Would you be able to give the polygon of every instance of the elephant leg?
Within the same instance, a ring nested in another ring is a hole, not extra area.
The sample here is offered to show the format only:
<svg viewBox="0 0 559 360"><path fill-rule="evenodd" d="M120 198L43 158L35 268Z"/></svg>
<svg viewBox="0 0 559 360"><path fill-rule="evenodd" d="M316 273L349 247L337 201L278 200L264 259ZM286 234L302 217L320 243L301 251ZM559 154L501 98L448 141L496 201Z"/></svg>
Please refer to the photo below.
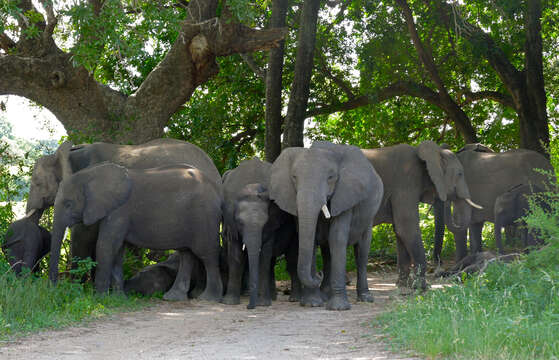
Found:
<svg viewBox="0 0 559 360"><path fill-rule="evenodd" d="M367 273L368 254L369 252L371 241L372 226L369 226L367 230L364 231L362 237L358 243L354 245L354 251L356 260L357 270L357 297L358 301L370 302L374 301L373 295L370 291L368 286Z"/></svg>
<svg viewBox="0 0 559 360"><path fill-rule="evenodd" d="M126 231L126 224L119 224L117 219L111 223L105 220L102 221L99 227L99 234L96 246L96 255L97 263L95 281L95 287L97 292L103 294L108 292L111 284L111 280L115 263L116 252L123 246L123 241Z"/></svg>
<svg viewBox="0 0 559 360"><path fill-rule="evenodd" d="M190 288L191 277L195 260L194 256L190 250L180 250L179 253L179 266L175 280L171 288L164 294L163 299L169 301L182 301L188 299L188 292Z"/></svg>
<svg viewBox="0 0 559 360"><path fill-rule="evenodd" d="M74 259L83 259L90 258L95 261L96 259L96 247L99 231L99 224L88 226L81 224L77 224L71 227L71 238L70 249L72 269L77 269L77 264ZM84 283L87 279L87 274L84 274L82 279L79 280ZM95 269L92 269L91 279L94 279L94 275Z"/></svg>
<svg viewBox="0 0 559 360"><path fill-rule="evenodd" d="M124 293L124 282L123 267L125 247L123 243L115 252L115 258L112 271L112 276L111 283L112 291L120 293Z"/></svg>
<svg viewBox="0 0 559 360"><path fill-rule="evenodd" d="M426 289L427 285L425 280L426 264L425 251L424 249L419 226L419 215L416 202L414 207L404 202L408 206L393 206L393 211L394 229L401 245L398 248L398 260L400 272L399 281L401 285L409 275L410 259L415 267L414 273L415 277L412 286L414 288Z"/></svg>
<svg viewBox="0 0 559 360"><path fill-rule="evenodd" d="M494 238L495 236L496 245L500 254L503 254L502 233L502 230L503 226L502 222L498 219L496 219L494 226Z"/></svg>
<svg viewBox="0 0 559 360"><path fill-rule="evenodd" d="M273 242L274 241L270 240L263 243L260 254L259 272L260 274L259 278L258 291L258 297L256 305L259 306L270 306L272 301L271 296L271 285L270 280L272 275L270 271L271 267L272 260L273 246Z"/></svg>
<svg viewBox="0 0 559 360"><path fill-rule="evenodd" d="M286 256L287 270L290 276L291 280L291 289L289 299L290 302L297 302L301 300L301 284L298 277L297 272L297 264L298 244L294 241L289 247L287 251Z"/></svg>
<svg viewBox="0 0 559 360"><path fill-rule="evenodd" d="M321 246L321 253L323 261L323 273L324 275L320 290L321 290L321 294L323 298L326 302L332 295L331 284L331 259L329 246Z"/></svg>
<svg viewBox="0 0 559 360"><path fill-rule="evenodd" d="M329 245L331 258L330 273L330 277L331 295L326 306L328 310L348 310L351 306L347 298L345 277L346 273L346 254L349 236L350 226L352 215L352 211L348 210L336 217L330 224L329 239Z"/></svg>
<svg viewBox="0 0 559 360"><path fill-rule="evenodd" d="M472 254L475 254L482 251L482 234L483 222L477 222L479 223L474 223L470 225L469 229L470 241L470 249Z"/></svg>
<svg viewBox="0 0 559 360"><path fill-rule="evenodd" d="M219 268L219 242L216 240L207 238L206 241L213 240L215 245L213 249L205 249L201 251L197 249L192 249L196 256L203 262L206 272L206 288L199 298L203 300L214 301L221 301L223 294L223 286L221 280L221 276Z"/></svg>
<svg viewBox="0 0 559 360"><path fill-rule="evenodd" d="M411 268L411 259L409 254L401 238L396 234L397 242L397 260L399 272L398 277L396 284L398 288L410 288L411 286L409 277Z"/></svg>
<svg viewBox="0 0 559 360"><path fill-rule="evenodd" d="M273 301L277 301L277 291L275 273L276 258L274 257L273 256L270 265L270 272L269 281L271 300Z"/></svg>
<svg viewBox="0 0 559 360"><path fill-rule="evenodd" d="M467 240L467 230L462 230L464 231L455 232L454 234L456 253L456 262L458 262L464 258L468 255Z"/></svg>
<svg viewBox="0 0 559 360"><path fill-rule="evenodd" d="M243 273L245 266L245 258L242 249L242 245L241 241L230 241L228 248L228 265L229 271L227 289L227 294L223 297L222 302L226 304L233 305L240 303L241 285L242 283Z"/></svg>

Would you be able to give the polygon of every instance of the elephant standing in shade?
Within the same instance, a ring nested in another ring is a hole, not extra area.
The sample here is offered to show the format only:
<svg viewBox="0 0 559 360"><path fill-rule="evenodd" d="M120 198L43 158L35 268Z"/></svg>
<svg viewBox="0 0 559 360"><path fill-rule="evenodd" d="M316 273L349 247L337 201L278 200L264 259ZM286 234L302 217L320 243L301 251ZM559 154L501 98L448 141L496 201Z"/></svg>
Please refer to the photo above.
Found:
<svg viewBox="0 0 559 360"><path fill-rule="evenodd" d="M223 227L223 234L228 252L229 278L226 295L222 301L228 304L238 304L240 300L241 285L245 260L242 250L244 244L248 254L249 276L249 289L250 299L247 308L252 309L257 305L270 306L275 288L273 269L276 257L286 253L288 269L292 279L292 297L298 292L299 286L296 272L297 242L294 217L280 210L269 198L268 189L272 164L254 158L244 161L236 168L227 172L223 177L224 202Z"/></svg>
<svg viewBox="0 0 559 360"><path fill-rule="evenodd" d="M402 288L407 288L416 286L426 289L425 275L426 265L425 252L420 232L418 204L422 202L432 203L435 198L451 201L454 205L453 222L458 225L464 226L469 223L471 212L471 206L478 206L472 202L462 165L456 156L449 150L444 149L431 141L425 141L416 147L404 144L375 149L364 149L363 153L379 174L384 184L384 193L381 206L374 220L374 225L382 223L392 223L397 239L397 244L399 273L398 286ZM419 283L412 284L409 277L412 261L419 277Z"/></svg>
<svg viewBox="0 0 559 360"><path fill-rule="evenodd" d="M68 168L73 173L91 166L107 161L132 169L144 169L176 163L185 163L190 164L205 173L208 179L215 183L221 193L221 177L216 167L206 153L196 146L186 142L173 139L156 139L140 145L118 145L107 143L97 143L75 146L68 142L63 143L53 155L44 156L38 159L33 169L27 206L27 212L35 211L39 213L37 221L44 210L53 205L62 177L62 167ZM71 256L82 258L90 257L95 259L95 246L97 238L98 227L95 223L88 227L77 223L72 229Z"/></svg>
<svg viewBox="0 0 559 360"><path fill-rule="evenodd" d="M329 283L330 295L326 308L333 310L345 310L351 308L346 293L345 269L346 265L346 248L351 245L355 247L357 270L357 291L358 299L364 301L372 301L373 297L368 288L367 277L367 262L371 239L373 219L380 205L383 192L383 185L379 176L360 150L354 146L340 145L324 142L314 142L310 148L286 148L273 163L269 191L271 199L284 211L297 217L299 241L297 272L303 287L311 289L318 289L323 279L314 272L317 223L321 221L327 221L328 229L318 241L322 245L328 246L330 255ZM319 291L312 300L311 305L320 305L322 301ZM325 217L320 220L322 211Z"/></svg>
<svg viewBox="0 0 559 360"><path fill-rule="evenodd" d="M497 247L500 253L503 253L503 247L501 237L502 228L506 226L515 224L516 221L526 215L530 207L528 197L533 194L544 192L544 189L536 185L526 185L522 184L514 187L497 197L494 208L494 233ZM524 247L532 245L536 245L537 241L533 237L528 231L524 222L522 222L521 236ZM546 204L541 201L539 205L545 208Z"/></svg>
<svg viewBox="0 0 559 360"><path fill-rule="evenodd" d="M33 213L14 222L8 227L2 247L10 265L17 275L20 273L23 267L29 268L36 272L38 269L36 265L50 250L51 242L51 235L46 229L38 225L38 213Z"/></svg>
<svg viewBox="0 0 559 360"><path fill-rule="evenodd" d="M486 147L479 144L469 144L456 154L464 169L467 185L470 190L473 202L481 205L483 209L473 208L469 223L461 226L448 220L450 209L450 204L444 204L444 211L437 211L435 218L436 224L446 224L447 228L453 233L456 245L456 257L458 261L468 255L467 238L467 231L469 227L470 239L470 252L475 253L481 251L482 247L481 235L484 222L494 222L495 201L498 197L513 187L523 184L545 188L550 181L549 177L534 169L541 169L553 174L553 168L547 158L533 150L518 149L500 153L493 152ZM444 233L436 231L435 244L435 259L439 259Z"/></svg>
<svg viewBox="0 0 559 360"><path fill-rule="evenodd" d="M220 252L219 231L222 204L220 188L200 170L184 163L148 169L129 169L110 163L103 163L72 174L69 168L62 168L63 179L55 199L54 221L49 268L49 279L55 283L58 276L58 264L62 240L66 227L82 222L87 226L99 222L99 233L96 245L97 264L94 288L100 293L108 292L110 286L117 291L123 291L123 279L122 266L125 242L139 247L161 250L176 249L180 254L179 269L172 288L163 297L169 300L185 300L190 286L191 271L194 263L193 254L201 260L206 270L206 288L201 297L208 300L220 301L222 294L222 285L219 268L219 256Z"/></svg>

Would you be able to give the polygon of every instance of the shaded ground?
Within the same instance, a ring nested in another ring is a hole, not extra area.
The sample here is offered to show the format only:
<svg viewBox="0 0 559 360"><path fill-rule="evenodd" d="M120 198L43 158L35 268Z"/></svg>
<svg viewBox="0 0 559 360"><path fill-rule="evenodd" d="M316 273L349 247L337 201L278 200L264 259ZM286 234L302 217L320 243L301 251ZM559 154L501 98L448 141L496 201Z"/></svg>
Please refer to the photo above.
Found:
<svg viewBox="0 0 559 360"><path fill-rule="evenodd" d="M394 285L396 277L394 273L370 273L369 282L375 297L375 304L356 303L354 286L347 290L352 304L352 310L342 312L328 311L323 308L303 308L297 303L288 303L286 295L278 295L278 300L270 307L249 311L245 308L249 299L244 298L241 305L233 306L194 300L187 302L167 303L163 302L145 311L114 315L88 324L63 330L42 332L0 347L0 358L7 359L213 359L411 359L411 355L392 353L376 331L370 326L370 320L385 309L388 303L400 297Z"/></svg>

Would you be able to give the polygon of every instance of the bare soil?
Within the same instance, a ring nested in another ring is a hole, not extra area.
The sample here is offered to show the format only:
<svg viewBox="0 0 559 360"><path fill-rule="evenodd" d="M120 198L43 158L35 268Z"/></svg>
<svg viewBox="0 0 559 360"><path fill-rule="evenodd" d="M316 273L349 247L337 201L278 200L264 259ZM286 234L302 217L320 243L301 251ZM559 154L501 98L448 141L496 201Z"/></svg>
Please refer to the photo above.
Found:
<svg viewBox="0 0 559 360"><path fill-rule="evenodd" d="M248 299L243 297L240 305L233 306L195 300L174 303L162 302L144 311L117 314L78 326L56 331L41 332L0 347L0 359L226 359L418 359L408 354L393 354L376 329L371 326L371 319L386 309L386 305L401 298L395 286L396 273L369 273L369 283L375 297L375 303L356 303L354 287L350 285L347 290L353 307L348 311L328 311L323 308L307 308L287 301L288 297L280 292L277 299L271 307L258 307L254 310L246 310Z"/></svg>

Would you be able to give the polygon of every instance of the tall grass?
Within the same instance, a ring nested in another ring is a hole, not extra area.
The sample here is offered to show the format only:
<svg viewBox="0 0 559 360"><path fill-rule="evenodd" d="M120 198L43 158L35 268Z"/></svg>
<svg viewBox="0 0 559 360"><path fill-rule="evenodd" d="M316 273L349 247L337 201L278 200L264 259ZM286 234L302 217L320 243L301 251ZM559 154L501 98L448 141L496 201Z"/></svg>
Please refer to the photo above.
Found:
<svg viewBox="0 0 559 360"><path fill-rule="evenodd" d="M532 251L519 261L509 264L496 262L490 265L482 275L465 278L462 282L441 290L431 291L395 305L393 309L375 320L375 324L381 328L397 346L413 350L428 357L464 359L555 359L559 357L559 191L555 189L538 196L542 198L532 202L530 214L525 219L530 229L547 241L542 249ZM547 204L544 209L540 206L544 197Z"/></svg>
<svg viewBox="0 0 559 360"><path fill-rule="evenodd" d="M57 328L69 325L85 319L89 319L119 311L139 309L150 304L147 300L137 297L126 297L122 295L112 295L100 296L91 288L69 280L60 280L57 286L53 286L46 277L37 277L31 274L16 277L10 269L7 263L3 259L0 263L0 339L5 339L46 328Z"/></svg>

